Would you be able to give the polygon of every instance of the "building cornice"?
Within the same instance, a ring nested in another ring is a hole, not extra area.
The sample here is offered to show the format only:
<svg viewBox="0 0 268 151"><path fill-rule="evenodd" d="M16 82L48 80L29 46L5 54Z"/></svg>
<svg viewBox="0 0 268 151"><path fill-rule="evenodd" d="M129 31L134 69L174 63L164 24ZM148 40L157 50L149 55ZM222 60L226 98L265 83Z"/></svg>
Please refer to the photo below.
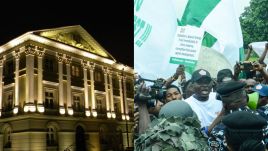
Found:
<svg viewBox="0 0 268 151"><path fill-rule="evenodd" d="M113 60L103 57L99 56L89 52L81 50L78 48L62 43L34 34L32 33L34 32L28 32L16 38L1 46L0 47L0 54L17 46L26 42L27 41L32 41L47 45L53 47L63 50L67 52L72 53L88 58L105 63L106 64L110 65L115 68L119 70L123 70L123 68L125 72L132 74L134 74L134 69L133 69L130 67L120 63L117 63L115 59Z"/></svg>

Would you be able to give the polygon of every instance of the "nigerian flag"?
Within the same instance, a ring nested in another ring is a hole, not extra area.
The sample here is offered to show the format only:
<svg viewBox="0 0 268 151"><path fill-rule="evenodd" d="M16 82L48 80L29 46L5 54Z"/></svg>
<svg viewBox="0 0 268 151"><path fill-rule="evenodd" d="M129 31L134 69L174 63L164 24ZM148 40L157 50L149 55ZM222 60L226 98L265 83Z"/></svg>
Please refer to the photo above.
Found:
<svg viewBox="0 0 268 151"><path fill-rule="evenodd" d="M178 25L181 26L189 25L201 28L205 30L202 42L202 46L204 46L215 49L224 55L231 65L233 65L238 61L244 57L239 55L243 55L242 50L243 52L243 41L241 29L239 20L239 16L237 16L236 10L236 6L235 0L189 0L184 10L182 17L178 19Z"/></svg>

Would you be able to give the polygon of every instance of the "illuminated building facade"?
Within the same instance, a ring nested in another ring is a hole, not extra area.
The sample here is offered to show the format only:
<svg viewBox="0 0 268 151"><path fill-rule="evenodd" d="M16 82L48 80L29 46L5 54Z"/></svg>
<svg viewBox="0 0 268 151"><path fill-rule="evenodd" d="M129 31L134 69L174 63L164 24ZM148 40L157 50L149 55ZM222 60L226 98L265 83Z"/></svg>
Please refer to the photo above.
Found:
<svg viewBox="0 0 268 151"><path fill-rule="evenodd" d="M133 85L133 69L118 62L85 31L80 25L49 29L29 32L14 39L0 47L0 131L0 150L14 151L17 150L37 151L41 150L54 151L91 150L92 151L109 150L120 151L133 146L133 135L132 131L133 123L133 98L134 94Z"/></svg>

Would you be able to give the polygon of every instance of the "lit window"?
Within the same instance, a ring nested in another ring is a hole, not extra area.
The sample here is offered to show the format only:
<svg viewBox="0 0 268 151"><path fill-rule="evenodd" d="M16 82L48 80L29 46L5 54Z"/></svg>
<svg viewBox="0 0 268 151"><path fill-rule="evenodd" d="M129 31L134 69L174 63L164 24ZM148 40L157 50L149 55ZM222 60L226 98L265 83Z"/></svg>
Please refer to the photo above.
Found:
<svg viewBox="0 0 268 151"><path fill-rule="evenodd" d="M102 109L102 104L100 99L97 99L97 109L100 110Z"/></svg>
<svg viewBox="0 0 268 151"><path fill-rule="evenodd" d="M46 93L45 91L45 107L48 108L53 109L54 105L53 103L54 101L54 97L53 92L51 92L47 91Z"/></svg>
<svg viewBox="0 0 268 151"><path fill-rule="evenodd" d="M8 127L4 130L4 148L11 148L11 143L12 145L11 138L11 129L12 128Z"/></svg>
<svg viewBox="0 0 268 151"><path fill-rule="evenodd" d="M95 71L94 77L95 81L100 82L102 81L101 74L101 72L97 71Z"/></svg>
<svg viewBox="0 0 268 151"><path fill-rule="evenodd" d="M6 110L8 111L12 110L13 106L13 93L11 92L10 91L7 95L7 99L6 102L7 100L6 105Z"/></svg>
<svg viewBox="0 0 268 151"><path fill-rule="evenodd" d="M80 73L79 68L78 66L72 66L72 76L76 77L80 77Z"/></svg>
<svg viewBox="0 0 268 151"><path fill-rule="evenodd" d="M50 126L50 127L47 128L47 135L46 136L47 146L53 146L57 145L56 137L57 139L56 135L56 131L55 128Z"/></svg>
<svg viewBox="0 0 268 151"><path fill-rule="evenodd" d="M80 96L74 95L73 98L74 105L74 109L75 111L79 111L81 107L80 106Z"/></svg>

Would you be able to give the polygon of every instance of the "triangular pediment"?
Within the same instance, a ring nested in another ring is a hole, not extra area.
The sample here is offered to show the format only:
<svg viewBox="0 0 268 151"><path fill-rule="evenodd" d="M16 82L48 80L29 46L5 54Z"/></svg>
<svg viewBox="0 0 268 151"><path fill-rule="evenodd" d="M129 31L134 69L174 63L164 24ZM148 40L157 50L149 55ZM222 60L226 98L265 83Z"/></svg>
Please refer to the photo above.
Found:
<svg viewBox="0 0 268 151"><path fill-rule="evenodd" d="M57 28L34 31L33 34L43 37L71 46L94 54L105 58L110 59L115 61L114 57L105 50L89 33L79 25L75 25L77 26L70 26Z"/></svg>

